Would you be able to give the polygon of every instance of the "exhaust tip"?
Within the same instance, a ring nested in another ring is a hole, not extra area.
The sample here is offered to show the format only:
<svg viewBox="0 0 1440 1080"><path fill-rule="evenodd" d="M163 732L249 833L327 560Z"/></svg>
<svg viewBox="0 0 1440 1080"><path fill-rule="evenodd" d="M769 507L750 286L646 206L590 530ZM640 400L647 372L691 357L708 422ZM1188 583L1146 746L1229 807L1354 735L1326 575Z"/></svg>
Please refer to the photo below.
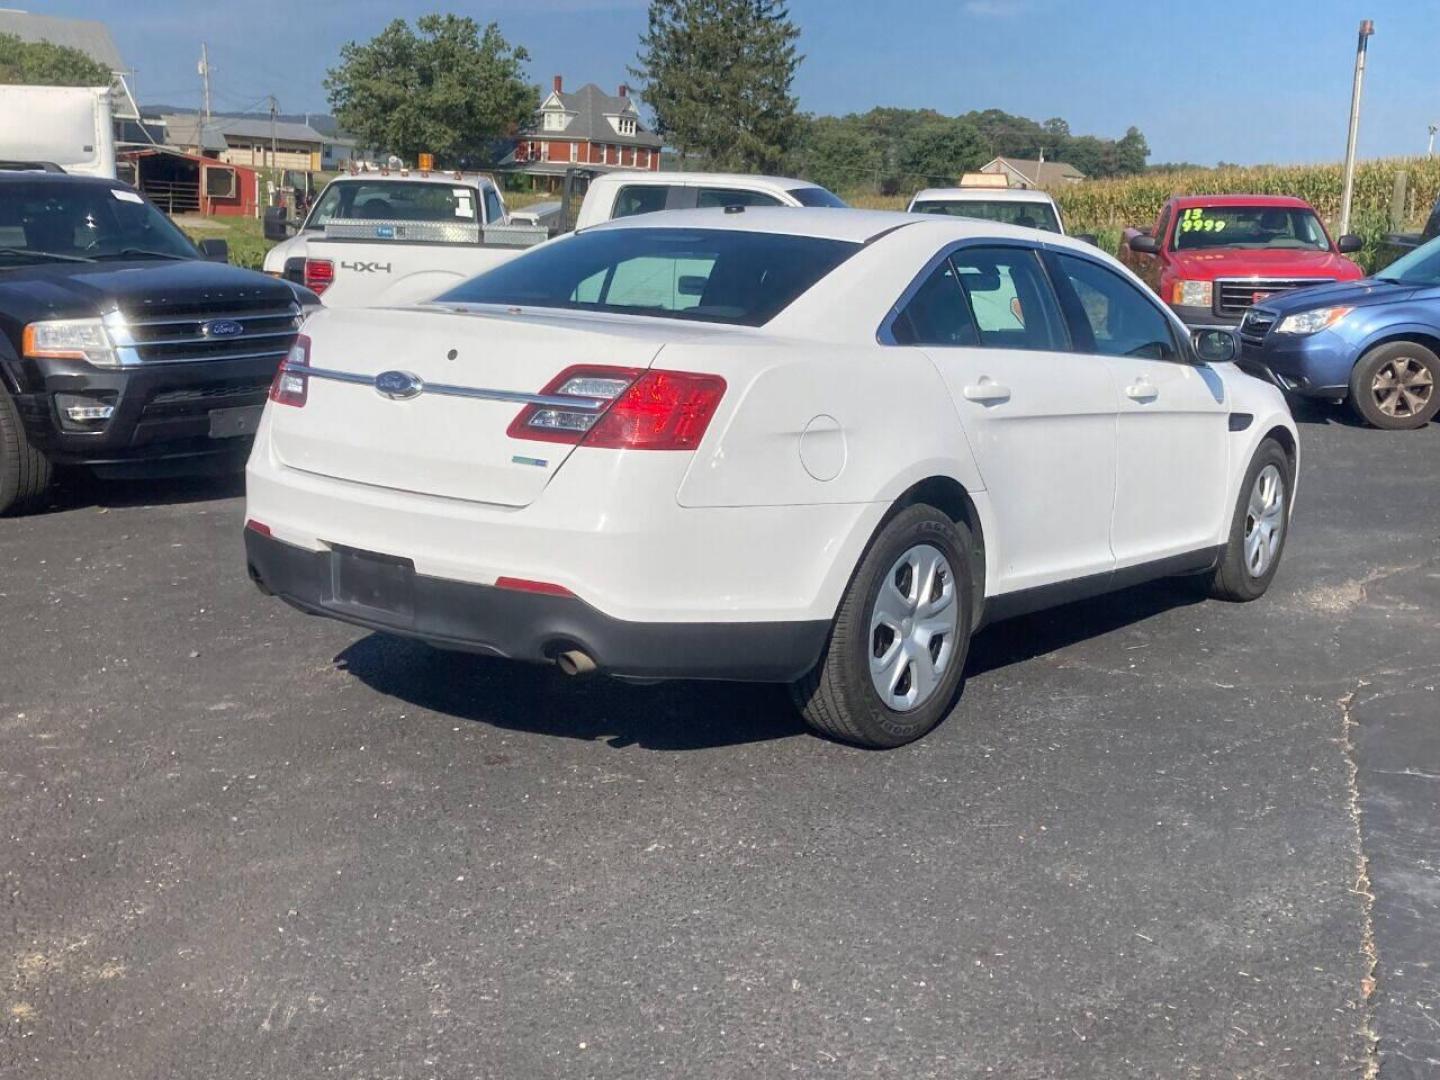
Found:
<svg viewBox="0 0 1440 1080"><path fill-rule="evenodd" d="M556 658L556 663L562 673L568 676L577 676L593 673L596 669L596 662L586 653L576 648L559 653Z"/></svg>

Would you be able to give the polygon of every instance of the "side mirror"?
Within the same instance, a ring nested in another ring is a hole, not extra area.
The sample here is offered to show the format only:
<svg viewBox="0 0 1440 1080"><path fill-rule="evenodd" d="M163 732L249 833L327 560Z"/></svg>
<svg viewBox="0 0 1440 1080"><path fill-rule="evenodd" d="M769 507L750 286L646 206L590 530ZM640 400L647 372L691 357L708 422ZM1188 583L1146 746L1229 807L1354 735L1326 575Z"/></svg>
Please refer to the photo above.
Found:
<svg viewBox="0 0 1440 1080"><path fill-rule="evenodd" d="M1072 234L1073 238L1092 245L1093 246L1098 246L1098 238L1096 234L1087 234Z"/></svg>
<svg viewBox="0 0 1440 1080"><path fill-rule="evenodd" d="M207 262L229 263L228 243L225 239L214 238L201 240L199 244L200 253Z"/></svg>
<svg viewBox="0 0 1440 1080"><path fill-rule="evenodd" d="M283 241L290 235L291 229L287 208L279 206L273 206L265 209L263 217L262 230L264 239L271 241Z"/></svg>
<svg viewBox="0 0 1440 1080"><path fill-rule="evenodd" d="M1193 331L1192 338L1195 352L1199 359L1206 363L1221 363L1234 361L1239 354L1239 346L1233 331L1221 328L1206 328Z"/></svg>
<svg viewBox="0 0 1440 1080"><path fill-rule="evenodd" d="M1141 233L1131 237L1128 242L1128 246L1136 253L1153 255L1158 254L1160 249L1159 242L1152 236Z"/></svg>
<svg viewBox="0 0 1440 1080"><path fill-rule="evenodd" d="M1337 250L1343 254L1348 254L1360 251L1364 246L1364 241L1360 236L1353 234L1345 234L1338 237L1336 243Z"/></svg>

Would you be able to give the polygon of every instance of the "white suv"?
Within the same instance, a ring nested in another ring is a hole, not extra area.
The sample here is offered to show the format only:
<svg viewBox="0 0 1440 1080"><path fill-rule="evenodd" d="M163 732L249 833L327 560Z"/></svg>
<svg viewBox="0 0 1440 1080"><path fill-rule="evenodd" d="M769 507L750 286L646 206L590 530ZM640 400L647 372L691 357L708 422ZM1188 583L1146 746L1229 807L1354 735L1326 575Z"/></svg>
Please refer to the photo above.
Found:
<svg viewBox="0 0 1440 1080"><path fill-rule="evenodd" d="M251 578L301 610L453 648L640 679L699 678L787 681L808 721L829 735L872 746L894 746L922 735L949 713L959 692L970 634L983 622L1166 575L1203 574L1218 597L1258 598L1274 576L1288 529L1297 459L1297 432L1279 390L1236 369L1230 335L1210 330L1196 338L1116 260L1072 239L961 219L860 211L724 208L631 218L549 242L413 310L325 310L314 315L278 376L249 461L246 546Z"/></svg>

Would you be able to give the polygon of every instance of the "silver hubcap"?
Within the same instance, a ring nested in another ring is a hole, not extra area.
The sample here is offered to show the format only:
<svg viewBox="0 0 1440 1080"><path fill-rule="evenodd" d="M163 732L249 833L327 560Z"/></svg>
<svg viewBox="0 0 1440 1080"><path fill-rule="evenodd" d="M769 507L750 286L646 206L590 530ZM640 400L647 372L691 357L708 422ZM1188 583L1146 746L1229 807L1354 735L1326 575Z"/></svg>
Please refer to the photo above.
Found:
<svg viewBox="0 0 1440 1080"><path fill-rule="evenodd" d="M903 712L914 709L933 696L954 658L958 613L954 577L945 555L929 544L911 547L894 563L883 580L870 619L870 671L875 690L890 709Z"/></svg>
<svg viewBox="0 0 1440 1080"><path fill-rule="evenodd" d="M1279 551L1285 525L1285 494L1284 481L1279 469L1273 464L1266 466L1257 477L1247 504L1245 527L1245 556L1247 572L1253 577L1261 577L1268 571Z"/></svg>
<svg viewBox="0 0 1440 1080"><path fill-rule="evenodd" d="M1429 403L1434 390L1434 379L1429 369L1417 359L1402 357L1387 361L1377 372L1372 382L1372 394L1377 407L1386 415L1396 417L1410 417L1420 415Z"/></svg>

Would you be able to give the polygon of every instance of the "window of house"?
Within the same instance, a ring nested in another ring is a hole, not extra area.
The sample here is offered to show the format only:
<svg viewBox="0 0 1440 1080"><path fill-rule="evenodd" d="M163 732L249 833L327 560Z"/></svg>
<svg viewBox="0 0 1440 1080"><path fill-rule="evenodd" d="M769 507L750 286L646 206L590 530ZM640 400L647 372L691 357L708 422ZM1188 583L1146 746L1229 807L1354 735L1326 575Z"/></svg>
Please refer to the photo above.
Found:
<svg viewBox="0 0 1440 1080"><path fill-rule="evenodd" d="M570 161L573 163L579 161L579 143L572 142L569 146Z"/></svg>
<svg viewBox="0 0 1440 1080"><path fill-rule="evenodd" d="M563 113L556 111L547 111L544 116L543 126L546 131L556 131L563 130L566 126L566 118Z"/></svg>
<svg viewBox="0 0 1440 1080"><path fill-rule="evenodd" d="M628 117L623 117L618 119L618 130L621 135L632 135L636 134L636 119Z"/></svg>

